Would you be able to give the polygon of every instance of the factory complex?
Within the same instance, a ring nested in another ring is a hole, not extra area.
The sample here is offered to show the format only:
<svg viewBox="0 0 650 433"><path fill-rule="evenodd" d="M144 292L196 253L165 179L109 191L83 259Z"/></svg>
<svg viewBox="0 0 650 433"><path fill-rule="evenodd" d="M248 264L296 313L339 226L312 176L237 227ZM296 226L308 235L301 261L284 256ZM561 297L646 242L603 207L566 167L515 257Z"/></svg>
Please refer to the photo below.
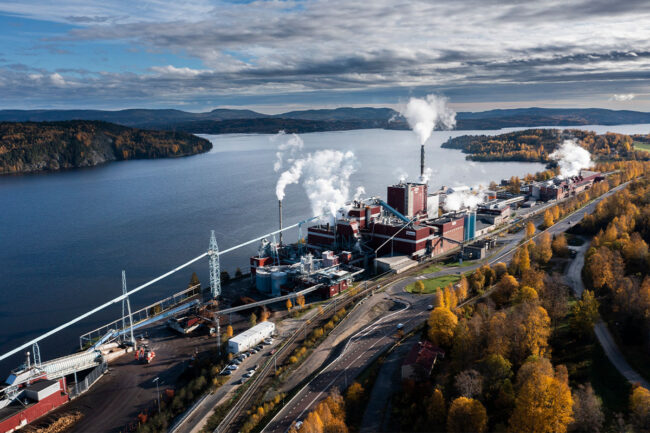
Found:
<svg viewBox="0 0 650 433"><path fill-rule="evenodd" d="M488 249L494 246L494 241L480 240L492 231L514 220L518 211L533 207L539 202L560 201L585 191L604 177L598 172L582 171L579 176L563 179L559 178L522 185L520 193L512 193L505 188L507 181L502 181L502 188L476 191L469 189L456 190L445 187L430 193L426 183L403 181L387 187L387 200L375 197L350 202L333 221L317 223L308 227L306 239L301 239L298 244L288 245L264 241L257 255L250 259L251 276L260 292L275 296L318 285L318 291L325 299L334 296L349 288L355 276L371 269L401 271L424 259L446 254L455 249L461 250L464 258L483 258ZM440 209L460 194L472 205L461 206L457 211L440 214Z"/></svg>

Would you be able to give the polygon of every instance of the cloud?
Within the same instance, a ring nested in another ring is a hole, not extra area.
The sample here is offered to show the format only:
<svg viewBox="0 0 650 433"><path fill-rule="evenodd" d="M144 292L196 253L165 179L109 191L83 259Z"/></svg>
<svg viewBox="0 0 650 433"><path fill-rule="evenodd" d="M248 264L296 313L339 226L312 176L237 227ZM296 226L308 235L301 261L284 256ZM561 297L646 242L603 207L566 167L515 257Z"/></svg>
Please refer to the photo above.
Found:
<svg viewBox="0 0 650 433"><path fill-rule="evenodd" d="M625 101L630 101L634 99L636 95L633 93L629 93L625 94L615 94L609 99L611 100L620 102Z"/></svg>
<svg viewBox="0 0 650 433"><path fill-rule="evenodd" d="M94 75L63 77L74 82L79 95L99 97L104 94L126 95L131 103L154 98L160 101L240 96L273 97L284 94L287 101L299 94L328 94L333 98L362 93L423 96L432 92L448 95L472 87L490 92L493 98L518 97L525 85L535 86L535 92L548 97L548 89L567 83L577 88L593 82L592 88L613 86L616 90L603 89L595 99L606 100L612 94L639 92L634 86L650 77L650 32L637 24L650 18L650 6L637 0L614 6L604 0L582 1L569 5L552 0L535 2L484 0L441 0L434 5L424 0L401 3L397 8L391 0L358 3L347 0L216 2L206 0L141 2L62 0L54 4L48 0L33 0L28 4L0 0L0 13L64 23L66 29L42 38L55 51L60 44L73 54L75 45L84 46L138 48L143 54L141 64L103 70L82 55L68 55L49 70L38 71L46 76L60 69L94 69ZM17 92L32 89L29 84L12 89L0 88L2 94L16 94L18 99L34 96ZM509 85L515 93L501 94L493 89ZM107 55L111 63L122 53L117 49ZM599 29L595 39L593 29Z"/></svg>

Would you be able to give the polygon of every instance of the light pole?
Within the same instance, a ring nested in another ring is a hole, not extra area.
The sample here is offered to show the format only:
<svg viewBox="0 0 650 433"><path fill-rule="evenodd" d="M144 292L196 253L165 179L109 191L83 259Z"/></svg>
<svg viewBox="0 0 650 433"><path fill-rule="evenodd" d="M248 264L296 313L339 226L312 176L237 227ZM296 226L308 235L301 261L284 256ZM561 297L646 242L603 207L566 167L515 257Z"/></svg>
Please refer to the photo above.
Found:
<svg viewBox="0 0 650 433"><path fill-rule="evenodd" d="M158 407L159 415L161 410L160 406L160 402L159 385L159 377L157 377L152 380L156 383L157 395L157 399Z"/></svg>

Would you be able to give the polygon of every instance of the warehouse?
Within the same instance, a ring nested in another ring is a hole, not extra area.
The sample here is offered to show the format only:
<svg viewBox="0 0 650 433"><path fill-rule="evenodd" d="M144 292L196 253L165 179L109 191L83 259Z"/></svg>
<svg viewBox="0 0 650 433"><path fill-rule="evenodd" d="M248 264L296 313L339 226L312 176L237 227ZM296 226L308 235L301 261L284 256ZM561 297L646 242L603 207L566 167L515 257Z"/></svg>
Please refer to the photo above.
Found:
<svg viewBox="0 0 650 433"><path fill-rule="evenodd" d="M239 353L248 350L261 342L266 338L270 338L275 331L275 327L274 323L267 321L258 324L240 334L231 338L228 342L228 351L231 353Z"/></svg>

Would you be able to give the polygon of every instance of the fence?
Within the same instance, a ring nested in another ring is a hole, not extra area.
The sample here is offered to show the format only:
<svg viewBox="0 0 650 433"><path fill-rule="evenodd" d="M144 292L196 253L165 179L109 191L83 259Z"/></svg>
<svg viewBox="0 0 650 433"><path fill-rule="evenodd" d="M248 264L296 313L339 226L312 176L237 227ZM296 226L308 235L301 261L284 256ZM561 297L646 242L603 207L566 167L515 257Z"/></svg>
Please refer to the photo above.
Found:
<svg viewBox="0 0 650 433"><path fill-rule="evenodd" d="M78 383L71 387L68 387L68 393L71 400L79 396L90 388L108 369L108 365L106 361L102 361L100 365L96 367L86 376L82 382Z"/></svg>

